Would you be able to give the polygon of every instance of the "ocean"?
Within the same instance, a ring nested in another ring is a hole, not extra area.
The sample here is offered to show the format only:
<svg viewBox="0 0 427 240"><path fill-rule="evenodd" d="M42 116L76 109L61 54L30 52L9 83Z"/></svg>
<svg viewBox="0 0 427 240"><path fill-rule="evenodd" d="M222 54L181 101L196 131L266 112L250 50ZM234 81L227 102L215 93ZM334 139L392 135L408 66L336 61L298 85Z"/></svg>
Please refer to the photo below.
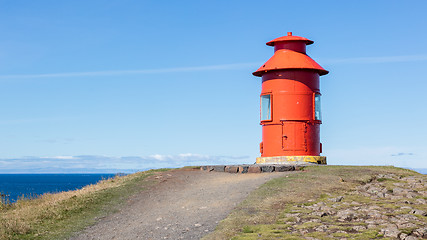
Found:
<svg viewBox="0 0 427 240"><path fill-rule="evenodd" d="M115 176L115 174L0 174L0 193L3 199L7 198L10 202L14 202L23 196L26 197L32 197L40 195L44 193L51 193L74 190L81 188L87 185L96 183L103 179L107 179Z"/></svg>
<svg viewBox="0 0 427 240"><path fill-rule="evenodd" d="M427 168L408 168L412 170L413 170L422 174L427 174Z"/></svg>

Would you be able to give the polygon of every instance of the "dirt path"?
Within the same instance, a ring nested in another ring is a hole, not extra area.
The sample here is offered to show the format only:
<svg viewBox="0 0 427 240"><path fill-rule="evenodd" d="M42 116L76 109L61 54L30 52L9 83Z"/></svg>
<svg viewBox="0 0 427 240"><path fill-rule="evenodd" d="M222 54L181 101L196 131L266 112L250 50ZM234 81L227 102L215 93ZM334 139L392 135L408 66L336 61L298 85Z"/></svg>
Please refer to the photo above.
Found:
<svg viewBox="0 0 427 240"><path fill-rule="evenodd" d="M169 172L158 173L154 178L160 182L153 187L132 197L125 206L117 213L100 220L97 224L88 228L77 237L71 238L76 240L101 239L199 239L206 234L214 230L218 222L226 217L235 206L247 197L248 193L267 181L274 178L290 174L293 172L250 174L234 174L214 172L207 173L199 170L177 170Z"/></svg>

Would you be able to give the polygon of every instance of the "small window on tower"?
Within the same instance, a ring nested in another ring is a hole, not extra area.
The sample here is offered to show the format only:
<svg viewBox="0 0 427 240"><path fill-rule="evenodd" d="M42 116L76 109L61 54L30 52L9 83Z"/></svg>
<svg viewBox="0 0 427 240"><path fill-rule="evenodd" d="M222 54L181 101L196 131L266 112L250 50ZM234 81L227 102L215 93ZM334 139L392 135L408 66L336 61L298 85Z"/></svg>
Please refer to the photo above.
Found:
<svg viewBox="0 0 427 240"><path fill-rule="evenodd" d="M314 110L315 120L321 120L321 104L320 95L321 97L320 93L316 93L315 95L314 102Z"/></svg>
<svg viewBox="0 0 427 240"><path fill-rule="evenodd" d="M269 94L267 95L262 95L261 98L261 121L267 120L271 120L271 95Z"/></svg>

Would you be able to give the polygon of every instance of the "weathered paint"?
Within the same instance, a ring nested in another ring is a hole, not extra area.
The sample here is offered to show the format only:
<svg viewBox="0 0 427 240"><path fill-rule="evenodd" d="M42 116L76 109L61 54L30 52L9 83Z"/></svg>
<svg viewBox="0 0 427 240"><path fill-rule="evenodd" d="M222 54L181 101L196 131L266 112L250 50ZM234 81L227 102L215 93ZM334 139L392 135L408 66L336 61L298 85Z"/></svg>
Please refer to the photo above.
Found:
<svg viewBox="0 0 427 240"><path fill-rule="evenodd" d="M256 163L259 164L269 164L278 163L297 162L303 162L321 164L326 164L326 157L324 156L277 156L275 157L260 157L256 159Z"/></svg>

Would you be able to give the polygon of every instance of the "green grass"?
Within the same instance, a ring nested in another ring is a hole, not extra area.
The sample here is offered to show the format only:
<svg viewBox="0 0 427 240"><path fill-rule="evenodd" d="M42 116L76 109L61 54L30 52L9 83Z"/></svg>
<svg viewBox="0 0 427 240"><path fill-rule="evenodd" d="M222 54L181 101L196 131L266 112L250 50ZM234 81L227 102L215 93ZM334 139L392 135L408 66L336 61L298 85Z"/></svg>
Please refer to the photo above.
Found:
<svg viewBox="0 0 427 240"><path fill-rule="evenodd" d="M78 231L95 222L97 218L104 216L115 211L126 198L155 182L146 179L157 172L166 171L168 169L159 169L122 176L102 181L94 185L90 185L78 190L53 194L45 194L33 199L22 199L12 204L2 204L2 208L0 208L0 239L64 239L70 236L74 232Z"/></svg>
<svg viewBox="0 0 427 240"><path fill-rule="evenodd" d="M320 239L327 239L341 237L346 237L352 239L370 239L380 237L379 229L365 229L358 232L350 230L355 226L365 224L348 222L344 223L340 222L333 216L320 217L311 214L314 210L308 208L322 201L329 207L335 204L339 205L334 209L343 209L347 206L358 206L354 202L361 204L369 204L374 203L383 209L393 209L395 214L407 213L408 209L398 209L402 205L401 200L374 200L369 197L349 193L358 186L376 181L391 188L400 180L374 177L379 174L391 173L403 177L418 174L410 170L388 167L322 166L306 167L304 171L290 173L288 177L276 178L261 186L250 194L227 218L220 222L216 230L203 239L302 239L302 234L290 234L294 231L305 231L304 236L309 236ZM13 204L0 203L0 239L63 239L93 223L99 218L113 212L131 195L155 183L148 177L166 169L138 173L103 181L95 185L91 185L79 190L54 194L46 194L33 199L22 199ZM334 230L331 234L314 230L323 224L327 224ZM339 196L344 196L343 202L337 203L327 200ZM422 221L427 221L427 216L416 216ZM300 223L310 219L322 222L314 222ZM300 222L296 223L297 217L289 214L300 214L298 218ZM418 209L427 211L427 207L423 205ZM402 231L409 233L414 229L403 229ZM403 199L413 203L417 199ZM196 167L185 167L190 170Z"/></svg>
<svg viewBox="0 0 427 240"><path fill-rule="evenodd" d="M227 218L220 222L215 231L203 238L204 240L221 239L232 239L236 240L251 239L302 239L302 236L309 236L320 239L328 239L340 237L346 237L352 239L369 239L380 237L378 229L368 229L357 231L352 230L353 226L366 224L349 222L344 223L338 222L336 216L329 216L323 217L311 215L314 210L307 208L321 201L326 203L329 207L334 204L339 205L338 209L352 206L353 201L362 204L371 204L374 200L368 197L348 193L358 186L376 181L375 175L391 173L401 177L420 174L409 170L392 167L376 166L314 166L305 168L304 171L291 173L286 177L277 178L270 181L251 193ZM384 208L395 209L398 205L396 201L387 201L380 200L376 201ZM314 229L324 224L336 227L329 235ZM320 223L312 222L287 224L295 221L297 218L288 214L300 213L300 222L309 219L321 220ZM340 203L328 202L329 198L340 196L344 196L344 200ZM397 180L385 178L380 180L381 184L386 183L392 185ZM307 231L303 234L290 234L292 232ZM349 232L338 232L345 230Z"/></svg>

